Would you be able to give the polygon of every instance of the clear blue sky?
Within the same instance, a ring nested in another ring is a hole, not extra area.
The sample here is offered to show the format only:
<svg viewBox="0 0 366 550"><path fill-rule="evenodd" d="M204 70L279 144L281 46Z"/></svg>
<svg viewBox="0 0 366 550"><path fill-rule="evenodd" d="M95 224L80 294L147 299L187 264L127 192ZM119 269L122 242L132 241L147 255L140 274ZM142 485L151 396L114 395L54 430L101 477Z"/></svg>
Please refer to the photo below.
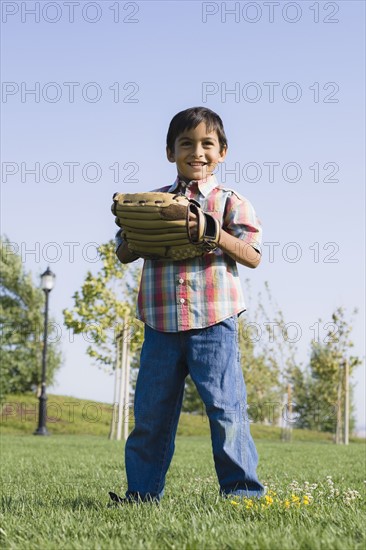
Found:
<svg viewBox="0 0 366 550"><path fill-rule="evenodd" d="M175 167L165 159L165 136L172 115L189 106L206 105L221 114L230 145L221 179L251 200L263 224L264 251L262 265L253 271L240 267L241 278L250 277L254 296L267 280L287 320L300 325L299 360L306 364L313 326L321 317L326 323L337 306L360 309L354 328L355 353L364 357L364 99L364 27L365 5L362 1L266 3L260 2L120 2L114 1L82 2L78 5L61 2L2 2L2 231L19 247L26 269L32 272L36 281L49 263L58 280L51 297L51 314L62 324L62 308L72 307L72 294L79 289L88 269L95 270L93 243L104 243L116 233L110 208L113 191L144 191L174 181ZM91 365L85 353L87 343L79 336L72 343L66 331L62 335L65 363L51 392L111 402L113 398L113 378ZM365 426L365 378L363 365L354 376L358 427ZM70 243L76 243L72 259ZM26 171L36 168L36 175Z"/></svg>

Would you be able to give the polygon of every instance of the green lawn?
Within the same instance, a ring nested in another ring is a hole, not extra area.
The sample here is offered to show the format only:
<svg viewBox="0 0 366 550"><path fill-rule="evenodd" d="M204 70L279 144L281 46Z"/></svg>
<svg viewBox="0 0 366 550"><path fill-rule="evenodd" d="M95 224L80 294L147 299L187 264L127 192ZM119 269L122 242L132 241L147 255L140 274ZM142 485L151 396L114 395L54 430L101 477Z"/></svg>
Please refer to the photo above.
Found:
<svg viewBox="0 0 366 550"><path fill-rule="evenodd" d="M258 440L257 445L260 456L259 476L269 488L268 497L257 501L236 502L219 498L209 438L205 436L178 437L175 455L168 476L165 496L160 506L143 505L112 509L107 507L109 489L122 494L125 487L123 461L123 444L100 436L54 435L50 437L35 437L31 435L3 435L1 442L1 478L2 484L1 547L7 549L156 549L310 549L364 549L366 544L365 525L365 444L337 446L327 442L286 442Z"/></svg>

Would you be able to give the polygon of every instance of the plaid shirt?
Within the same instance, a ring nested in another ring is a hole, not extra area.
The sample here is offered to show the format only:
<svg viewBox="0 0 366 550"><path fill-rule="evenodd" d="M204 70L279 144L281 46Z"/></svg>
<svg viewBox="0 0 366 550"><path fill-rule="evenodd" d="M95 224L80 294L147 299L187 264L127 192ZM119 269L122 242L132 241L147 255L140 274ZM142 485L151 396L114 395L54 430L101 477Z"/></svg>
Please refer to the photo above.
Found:
<svg viewBox="0 0 366 550"><path fill-rule="evenodd" d="M156 330L164 332L174 332L204 328L215 324L246 309L236 262L219 248L214 251L192 259L171 262L145 260L139 290L136 317ZM173 185L153 190L161 192L175 192L181 183L180 191L185 192L186 196L199 202L203 210L219 220L224 230L247 243L261 253L261 225L250 202L233 190L218 184L214 175L206 180L192 181L186 186L177 178ZM116 237L117 248L123 240L119 231Z"/></svg>

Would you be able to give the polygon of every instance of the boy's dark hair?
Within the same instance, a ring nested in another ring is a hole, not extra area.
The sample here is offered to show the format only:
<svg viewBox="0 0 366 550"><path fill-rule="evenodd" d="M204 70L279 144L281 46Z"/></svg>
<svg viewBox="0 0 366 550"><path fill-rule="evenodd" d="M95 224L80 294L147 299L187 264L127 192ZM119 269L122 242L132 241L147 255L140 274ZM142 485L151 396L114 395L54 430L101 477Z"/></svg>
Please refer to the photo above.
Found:
<svg viewBox="0 0 366 550"><path fill-rule="evenodd" d="M206 127L208 132L216 131L218 136L221 152L228 144L221 118L216 113L209 109L204 107L192 107L178 113L173 118L170 123L167 135L167 146L170 151L174 152L174 145L177 137L186 130L194 129L202 122L206 122Z"/></svg>

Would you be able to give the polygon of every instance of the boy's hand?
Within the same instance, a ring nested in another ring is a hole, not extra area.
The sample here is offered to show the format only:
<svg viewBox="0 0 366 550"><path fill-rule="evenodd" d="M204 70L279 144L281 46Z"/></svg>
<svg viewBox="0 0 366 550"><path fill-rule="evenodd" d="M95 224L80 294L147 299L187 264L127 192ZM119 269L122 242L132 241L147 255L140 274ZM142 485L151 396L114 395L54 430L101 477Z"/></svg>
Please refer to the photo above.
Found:
<svg viewBox="0 0 366 550"><path fill-rule="evenodd" d="M190 236L193 242L197 242L202 240L202 235L206 239L209 234L211 238L210 240L218 244L220 232L220 225L218 221L213 218L210 214L204 212L200 209L189 213L189 226Z"/></svg>

